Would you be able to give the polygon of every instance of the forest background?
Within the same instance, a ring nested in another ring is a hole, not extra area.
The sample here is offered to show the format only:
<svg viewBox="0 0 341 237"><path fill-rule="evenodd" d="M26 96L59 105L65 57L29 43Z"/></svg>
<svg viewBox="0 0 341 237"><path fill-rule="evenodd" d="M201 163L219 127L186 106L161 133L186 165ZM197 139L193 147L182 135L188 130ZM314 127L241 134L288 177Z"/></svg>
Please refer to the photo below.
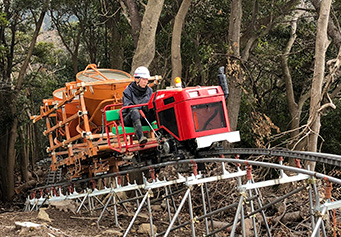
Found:
<svg viewBox="0 0 341 237"><path fill-rule="evenodd" d="M219 66L225 66L230 94L227 101L231 128L241 132L241 141L237 147L283 147L296 150L318 151L340 154L340 110L341 14L341 2L329 0L170 0L52 0L0 0L0 184L0 199L6 201L13 199L15 185L29 180L28 174L34 167L37 161L48 156L45 151L47 140L42 134L44 123L33 124L28 117L38 113L43 99L51 96L54 90L75 79L75 75L92 62L102 68L112 68L132 72L137 67L143 65L148 67L153 75L161 75L164 79L158 88L165 88L178 75L187 86L218 85L217 74ZM21 180L13 174L20 171Z"/></svg>

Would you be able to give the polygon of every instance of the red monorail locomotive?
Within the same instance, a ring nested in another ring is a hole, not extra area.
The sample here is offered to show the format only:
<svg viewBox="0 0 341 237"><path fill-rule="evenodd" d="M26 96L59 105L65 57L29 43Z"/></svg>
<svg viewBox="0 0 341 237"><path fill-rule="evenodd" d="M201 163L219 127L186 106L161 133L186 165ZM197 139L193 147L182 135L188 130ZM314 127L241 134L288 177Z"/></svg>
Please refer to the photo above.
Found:
<svg viewBox="0 0 341 237"><path fill-rule="evenodd" d="M117 89L125 86L133 80L123 72L111 71L111 69L99 69L94 65L89 65L86 70L77 75L77 82L67 84L58 100L45 100L39 116L31 117L35 122L43 118L46 119L47 130L43 133L49 137L50 145L47 149L52 159L51 170L66 168L70 178L77 178L87 176L94 176L109 172L116 172L123 166L142 165L175 159L191 159L196 157L197 152L211 147L215 144L225 141L232 143L240 140L238 131L231 131L226 107L224 91L221 86L213 86L178 88L168 88L154 92L149 103L122 107L122 98ZM153 111L156 116L156 121L148 121L148 126L143 126L143 130L149 141L141 146L134 138L134 128L125 126L123 121L122 110L131 107L144 108L139 111L144 115L143 110L147 109ZM74 105L71 113L67 110L70 104ZM79 75L87 80L78 81ZM107 96L102 90L108 90ZM96 92L102 95L97 97ZM97 103L93 103L97 98Z"/></svg>

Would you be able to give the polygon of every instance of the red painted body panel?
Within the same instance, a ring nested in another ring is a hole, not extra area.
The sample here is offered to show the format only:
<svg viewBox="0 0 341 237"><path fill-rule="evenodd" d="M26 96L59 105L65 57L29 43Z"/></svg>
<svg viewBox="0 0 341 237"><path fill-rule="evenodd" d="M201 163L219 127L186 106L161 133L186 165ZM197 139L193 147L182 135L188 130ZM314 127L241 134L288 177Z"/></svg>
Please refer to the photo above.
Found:
<svg viewBox="0 0 341 237"><path fill-rule="evenodd" d="M149 108L155 108L157 116L159 127L166 130L179 140L182 141L208 135L230 132L230 127L224 95L220 86L201 87L193 87L173 89L160 90L154 93L149 103ZM206 110L208 113L214 109L205 106L213 103L218 103L222 113L221 117L224 122L224 127L210 129L201 131L198 128L198 121L202 117L196 117L194 110L195 106L202 108L197 110L203 115ZM160 113L170 110L174 108L176 121L174 121L178 129L178 135L160 122Z"/></svg>

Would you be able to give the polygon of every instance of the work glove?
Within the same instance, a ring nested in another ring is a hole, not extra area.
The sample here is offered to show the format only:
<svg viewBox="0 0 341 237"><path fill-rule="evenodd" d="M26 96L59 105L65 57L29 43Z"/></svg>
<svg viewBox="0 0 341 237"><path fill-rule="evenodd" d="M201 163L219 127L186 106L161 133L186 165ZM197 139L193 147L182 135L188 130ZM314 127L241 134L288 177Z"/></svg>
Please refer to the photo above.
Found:
<svg viewBox="0 0 341 237"><path fill-rule="evenodd" d="M148 106L142 106L142 110L144 113L148 113L149 111L149 110Z"/></svg>

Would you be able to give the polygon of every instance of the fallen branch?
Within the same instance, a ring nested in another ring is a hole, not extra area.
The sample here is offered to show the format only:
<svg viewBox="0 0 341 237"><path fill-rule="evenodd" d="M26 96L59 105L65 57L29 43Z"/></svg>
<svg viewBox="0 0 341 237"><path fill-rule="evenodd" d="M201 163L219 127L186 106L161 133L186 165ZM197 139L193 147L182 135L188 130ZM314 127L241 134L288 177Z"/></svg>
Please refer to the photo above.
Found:
<svg viewBox="0 0 341 237"><path fill-rule="evenodd" d="M75 219L86 220L96 220L99 218L97 217L84 217L74 216L70 216L71 219Z"/></svg>

